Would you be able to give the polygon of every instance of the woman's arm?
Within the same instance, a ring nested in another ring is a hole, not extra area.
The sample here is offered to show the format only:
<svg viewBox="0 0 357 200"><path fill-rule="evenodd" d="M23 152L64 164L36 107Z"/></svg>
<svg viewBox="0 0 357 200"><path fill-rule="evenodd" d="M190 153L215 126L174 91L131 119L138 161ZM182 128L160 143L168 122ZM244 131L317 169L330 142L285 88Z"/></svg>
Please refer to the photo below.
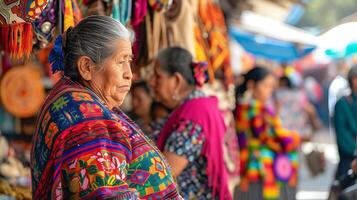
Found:
<svg viewBox="0 0 357 200"><path fill-rule="evenodd" d="M165 147L163 152L172 168L174 176L179 176L191 161L192 162L200 156L205 138L201 126L195 123L188 120L181 120L176 126L174 130L169 137L166 142Z"/></svg>
<svg viewBox="0 0 357 200"><path fill-rule="evenodd" d="M172 169L172 172L175 177L180 175L183 170L185 169L189 162L187 158L184 156L180 156L175 153L169 152L163 152L163 153Z"/></svg>

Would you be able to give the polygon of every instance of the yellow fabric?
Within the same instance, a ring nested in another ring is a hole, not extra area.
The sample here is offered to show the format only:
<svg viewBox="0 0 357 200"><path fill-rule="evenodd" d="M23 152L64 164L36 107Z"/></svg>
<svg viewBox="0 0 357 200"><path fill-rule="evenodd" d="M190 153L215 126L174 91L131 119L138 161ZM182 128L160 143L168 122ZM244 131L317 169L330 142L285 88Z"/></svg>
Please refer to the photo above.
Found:
<svg viewBox="0 0 357 200"><path fill-rule="evenodd" d="M65 5L64 22L64 31L66 31L69 27L73 27L74 25L74 19L73 14L72 1L70 0L63 0L65 1Z"/></svg>

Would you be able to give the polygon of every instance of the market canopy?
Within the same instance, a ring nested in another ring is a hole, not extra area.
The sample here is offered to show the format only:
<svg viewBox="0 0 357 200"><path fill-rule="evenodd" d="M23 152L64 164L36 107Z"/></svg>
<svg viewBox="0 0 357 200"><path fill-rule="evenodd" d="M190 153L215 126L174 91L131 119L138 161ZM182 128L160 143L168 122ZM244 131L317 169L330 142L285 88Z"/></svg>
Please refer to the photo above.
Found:
<svg viewBox="0 0 357 200"><path fill-rule="evenodd" d="M322 34L318 37L318 46L325 51L325 54L333 59L335 59L347 57L352 55L357 54L357 34L353 34L357 32L357 22L348 22L334 27L326 32Z"/></svg>
<svg viewBox="0 0 357 200"><path fill-rule="evenodd" d="M242 15L240 24L235 24L230 26L230 36L240 43L246 51L258 57L262 57L271 60L282 63L291 62L307 55L313 51L316 47L316 37L300 29L266 17L258 15L252 12L244 12Z"/></svg>
<svg viewBox="0 0 357 200"><path fill-rule="evenodd" d="M315 49L316 45L304 45L291 42L284 41L252 33L242 30L236 28L232 28L229 32L231 37L238 41L241 46L248 52L258 57L262 57L271 60L282 63L286 63L294 61L299 59L309 54Z"/></svg>

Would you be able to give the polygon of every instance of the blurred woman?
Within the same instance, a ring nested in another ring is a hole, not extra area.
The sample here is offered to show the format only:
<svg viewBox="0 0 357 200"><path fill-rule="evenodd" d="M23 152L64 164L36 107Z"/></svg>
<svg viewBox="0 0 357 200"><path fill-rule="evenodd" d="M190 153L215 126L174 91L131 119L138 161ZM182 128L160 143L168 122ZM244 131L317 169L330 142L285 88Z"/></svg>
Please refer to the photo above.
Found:
<svg viewBox="0 0 357 200"><path fill-rule="evenodd" d="M154 101L151 106L150 114L151 116L152 122L151 120L150 126L151 132L149 136L151 140L153 140L155 143L156 144L158 137L159 134L164 126L170 111L161 103L156 101Z"/></svg>
<svg viewBox="0 0 357 200"><path fill-rule="evenodd" d="M241 181L240 185L235 192L235 199L243 200L247 199L251 200L274 199L288 200L295 199L297 176L297 150L299 143L299 137L297 133L286 130L281 127L281 121L272 111L272 109L267 106L267 102L271 99L276 83L276 79L270 71L264 68L256 67L249 71L244 77L244 82L237 90L236 125L240 148L240 169Z"/></svg>
<svg viewBox="0 0 357 200"><path fill-rule="evenodd" d="M280 118L284 119L282 122L283 126L288 129L297 131L300 135L302 141L308 141L312 138L312 134L318 130L320 126L319 120L315 109L306 96L305 92L296 85L293 84L291 80L286 76L284 76L279 79L279 87L275 93L275 97L277 102L277 113L279 113Z"/></svg>
<svg viewBox="0 0 357 200"><path fill-rule="evenodd" d="M149 125L152 120L151 117L150 113L151 107L153 100L150 94L150 90L146 82L144 81L137 81L139 82L134 82L131 89L132 95L132 108L133 106L132 115L133 119L137 122L139 126L143 129L144 133L148 134L148 136L151 132L150 126Z"/></svg>
<svg viewBox="0 0 357 200"><path fill-rule="evenodd" d="M186 50L176 47L172 47L164 50L159 53L155 67L153 85L157 99L167 107L173 110L166 123L159 135L158 142L158 147L163 152L171 166L178 183L181 193L185 199L231 199L228 189L227 175L227 171L224 165L223 154L223 139L226 129L224 121L218 107L218 100L214 97L207 97L197 86L202 86L207 76L206 69L206 65L202 63L193 63L191 54Z"/></svg>

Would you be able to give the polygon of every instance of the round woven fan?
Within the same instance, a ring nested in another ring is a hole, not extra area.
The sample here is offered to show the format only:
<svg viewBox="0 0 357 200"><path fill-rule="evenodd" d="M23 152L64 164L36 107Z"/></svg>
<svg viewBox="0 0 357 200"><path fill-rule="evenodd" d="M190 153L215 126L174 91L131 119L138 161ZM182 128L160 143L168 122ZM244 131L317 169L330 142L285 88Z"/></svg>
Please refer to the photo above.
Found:
<svg viewBox="0 0 357 200"><path fill-rule="evenodd" d="M39 110L42 103L45 95L44 88L41 82L41 78L38 69L30 65L22 66L13 67L6 73L1 81L0 86L1 100L6 110L15 116L20 118L24 118L33 116Z"/></svg>

